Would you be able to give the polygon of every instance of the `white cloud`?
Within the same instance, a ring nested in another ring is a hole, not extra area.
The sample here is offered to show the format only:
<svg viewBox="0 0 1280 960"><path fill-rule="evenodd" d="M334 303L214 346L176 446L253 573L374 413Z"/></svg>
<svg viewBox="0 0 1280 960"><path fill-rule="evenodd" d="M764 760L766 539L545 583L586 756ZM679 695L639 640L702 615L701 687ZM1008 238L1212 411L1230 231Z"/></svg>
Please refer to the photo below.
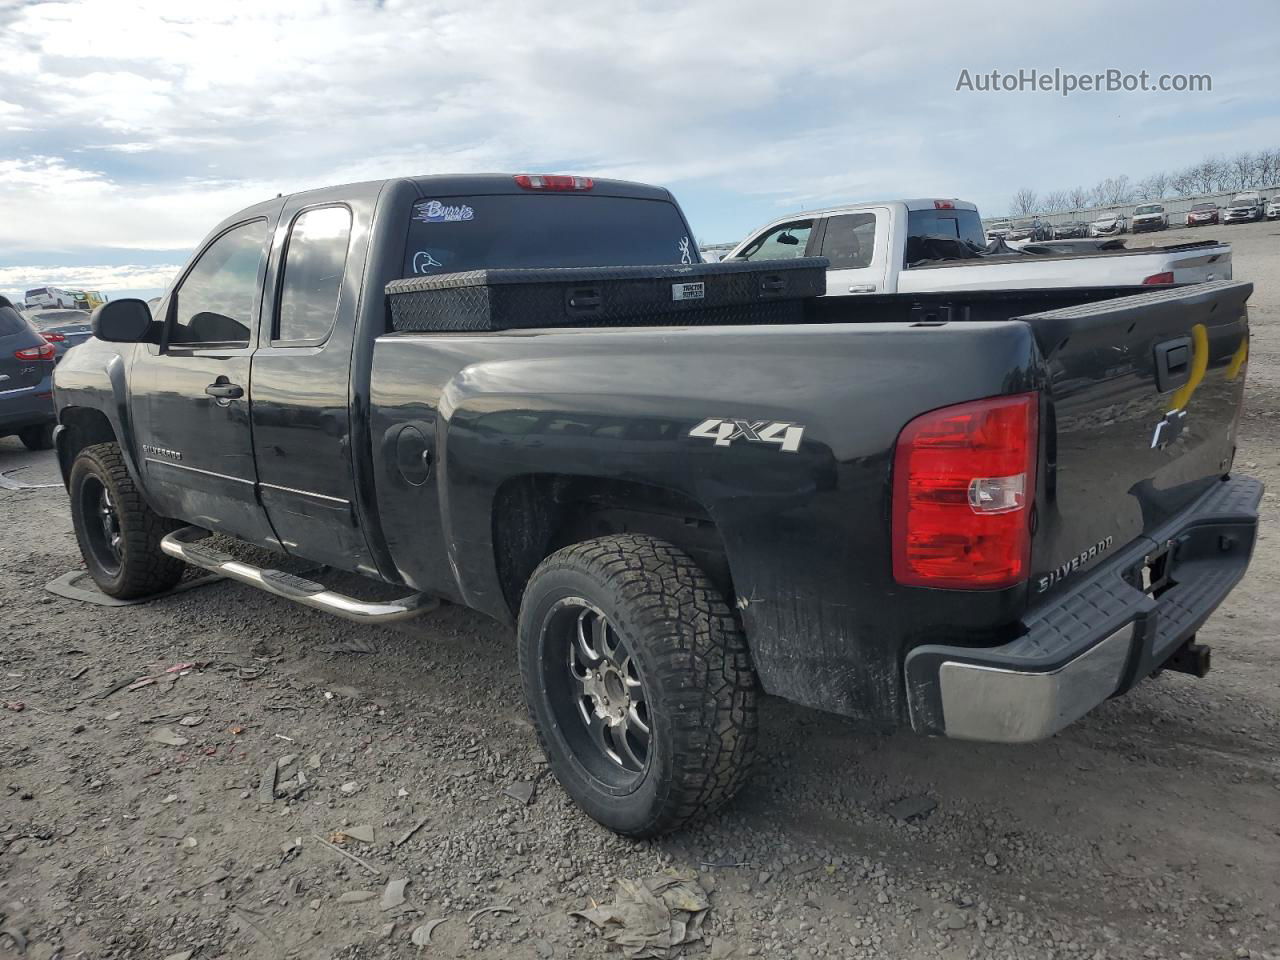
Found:
<svg viewBox="0 0 1280 960"><path fill-rule="evenodd" d="M0 252L11 258L26 251L52 251L107 247L168 250L189 247L225 216L239 208L270 195L269 188L261 184L199 180L159 183L119 183L94 170L75 167L60 158L34 157L29 160L0 160Z"/></svg>
<svg viewBox="0 0 1280 960"><path fill-rule="evenodd" d="M0 8L0 91L0 199L0 255L113 247L167 249L190 247L216 222L244 204L302 187L402 174L550 168L663 182L711 221L707 239L723 239L788 206L892 195L958 195L998 204L1023 183L1046 189L1184 162L1149 145L1185 135L1187 151L1233 150L1272 145L1238 140L1242 132L1265 136L1280 78L1260 32L1255 57L1189 28L1154 24L1141 8L1094 0L1071 5L1011 6L1003 0L924 4L905 13L897 2L806 5L750 0L560 3L489 0L303 0L271 5L255 0L66 0ZM1112 66L1215 73L1213 96L1060 98L1034 94L979 96L953 91L958 70L1015 69L1025 64L1085 71ZM1131 64L1134 50L1154 52L1152 64ZM84 48L68 44L68 37L93 37Z"/></svg>

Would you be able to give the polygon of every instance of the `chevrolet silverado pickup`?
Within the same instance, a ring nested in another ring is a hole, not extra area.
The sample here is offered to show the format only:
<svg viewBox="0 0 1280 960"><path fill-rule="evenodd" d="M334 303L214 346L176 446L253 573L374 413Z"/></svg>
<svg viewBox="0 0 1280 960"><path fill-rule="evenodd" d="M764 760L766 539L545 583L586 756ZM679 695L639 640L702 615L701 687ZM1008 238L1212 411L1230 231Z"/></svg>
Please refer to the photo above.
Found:
<svg viewBox="0 0 1280 960"><path fill-rule="evenodd" d="M1095 241L1044 242L1052 231L1038 221L1026 221L1027 229L984 230L977 208L967 201L946 199L917 199L847 205L780 218L754 231L725 256L724 260L763 260L821 255L829 260L826 296L835 296L962 291L1164 285L1231 279L1231 246L1210 241L1124 249L1122 242L1102 245ZM1017 250L999 243L997 252L985 250L989 237L1017 242Z"/></svg>
<svg viewBox="0 0 1280 960"><path fill-rule="evenodd" d="M826 296L823 258L703 264L683 213L665 189L562 175L409 177L273 198L232 215L206 237L154 310L139 300L113 300L93 313L94 336L56 367L57 452L84 561L102 591L138 598L171 588L189 563L313 608L373 624L425 613L444 598L514 625L524 698L557 780L589 815L626 836L653 836L723 803L744 783L754 748L759 693L925 735L1017 743L1049 736L1162 668L1204 674L1210 657L1195 633L1244 573L1253 549L1261 484L1232 470L1248 355L1247 283L1222 281L1141 292L1130 286L838 298ZM399 596L376 601L246 559L245 542L283 555L279 566L317 564L380 581Z"/></svg>

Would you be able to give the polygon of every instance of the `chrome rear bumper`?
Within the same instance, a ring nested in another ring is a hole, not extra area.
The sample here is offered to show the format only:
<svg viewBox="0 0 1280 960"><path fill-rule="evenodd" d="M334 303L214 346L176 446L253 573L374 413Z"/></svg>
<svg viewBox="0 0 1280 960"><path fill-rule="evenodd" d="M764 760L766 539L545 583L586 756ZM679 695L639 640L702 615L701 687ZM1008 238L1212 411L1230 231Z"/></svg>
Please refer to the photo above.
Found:
<svg viewBox="0 0 1280 960"><path fill-rule="evenodd" d="M944 662L938 670L946 735L952 738L999 742L1026 742L1044 739L1085 715L1119 689L1130 653L1134 630L1133 624L1128 624L1059 669L1045 673L1031 673L961 662Z"/></svg>
<svg viewBox="0 0 1280 960"><path fill-rule="evenodd" d="M999 647L973 647L927 644L911 649L905 659L906 697L912 727L919 733L994 742L1027 742L1051 736L1108 699L1165 666L1203 673L1179 662L1180 652L1242 577L1250 560L1256 536L1262 483L1244 476L1218 483L1151 536L1138 538L1113 560L1087 573L1076 585L1026 615L1023 635ZM1144 590L1142 573L1159 563L1163 569L1160 589ZM1208 668L1207 651L1199 647L1197 662Z"/></svg>

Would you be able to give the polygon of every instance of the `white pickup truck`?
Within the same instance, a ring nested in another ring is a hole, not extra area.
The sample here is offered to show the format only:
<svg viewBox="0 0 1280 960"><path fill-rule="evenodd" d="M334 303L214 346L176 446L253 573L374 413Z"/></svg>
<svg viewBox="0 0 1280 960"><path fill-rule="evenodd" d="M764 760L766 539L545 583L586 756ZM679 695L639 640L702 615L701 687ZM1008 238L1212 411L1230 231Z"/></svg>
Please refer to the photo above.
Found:
<svg viewBox="0 0 1280 960"><path fill-rule="evenodd" d="M912 199L841 206L780 218L758 229L731 250L724 259L761 260L813 256L828 257L827 296L869 294L1178 284L1232 279L1231 246L1213 241L1099 250L1098 241L1060 241L1024 245L1007 253L977 255L988 243L976 205L952 199ZM946 258L945 245L930 238L952 238L954 259Z"/></svg>

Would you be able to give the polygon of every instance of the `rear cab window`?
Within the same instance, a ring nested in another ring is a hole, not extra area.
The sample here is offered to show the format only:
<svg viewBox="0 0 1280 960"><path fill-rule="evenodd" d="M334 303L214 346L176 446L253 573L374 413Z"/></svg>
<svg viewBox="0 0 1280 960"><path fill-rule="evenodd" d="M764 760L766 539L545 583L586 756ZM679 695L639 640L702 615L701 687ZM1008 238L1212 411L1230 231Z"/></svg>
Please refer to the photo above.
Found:
<svg viewBox="0 0 1280 960"><path fill-rule="evenodd" d="M928 236L941 236L966 240L983 247L988 242L977 210L949 209L909 210L907 220L908 240ZM1009 224L1002 221L992 227L1008 228ZM1031 226L1031 221L1020 221L1018 226Z"/></svg>
<svg viewBox="0 0 1280 960"><path fill-rule="evenodd" d="M427 198L415 202L408 231L403 268L404 277L425 276L490 268L516 268L663 265L701 262L694 240L677 207L669 201L604 195L500 194Z"/></svg>
<svg viewBox="0 0 1280 960"><path fill-rule="evenodd" d="M336 205L309 209L298 215L293 223L287 244L273 341L278 345L317 345L327 339L333 327L339 303L352 230L352 214L346 206Z"/></svg>

